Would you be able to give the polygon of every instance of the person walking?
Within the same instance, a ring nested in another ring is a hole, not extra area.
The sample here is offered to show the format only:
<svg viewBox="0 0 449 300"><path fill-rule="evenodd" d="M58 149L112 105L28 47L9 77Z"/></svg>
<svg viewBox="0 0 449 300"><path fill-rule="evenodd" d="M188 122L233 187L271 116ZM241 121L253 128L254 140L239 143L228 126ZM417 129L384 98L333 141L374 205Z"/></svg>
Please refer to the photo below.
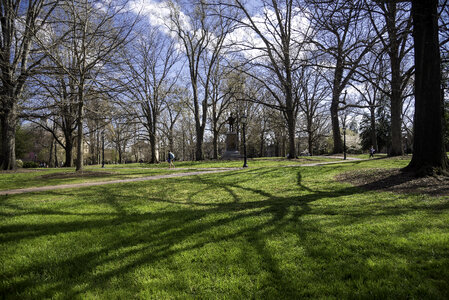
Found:
<svg viewBox="0 0 449 300"><path fill-rule="evenodd" d="M169 151L167 160L169 164L169 168L175 168L174 163L175 155L170 151Z"/></svg>
<svg viewBox="0 0 449 300"><path fill-rule="evenodd" d="M374 156L375 150L373 146L372 145L369 151L370 155L369 154L369 158L374 158Z"/></svg>

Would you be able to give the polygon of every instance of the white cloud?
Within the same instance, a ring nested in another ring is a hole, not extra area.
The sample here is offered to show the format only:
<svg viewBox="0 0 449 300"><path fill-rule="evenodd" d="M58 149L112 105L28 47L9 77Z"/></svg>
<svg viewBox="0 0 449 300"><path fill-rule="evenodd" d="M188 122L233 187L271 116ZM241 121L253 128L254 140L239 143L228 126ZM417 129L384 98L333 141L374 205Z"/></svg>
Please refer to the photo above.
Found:
<svg viewBox="0 0 449 300"><path fill-rule="evenodd" d="M149 23L153 26L158 27L166 33L170 32L169 28L171 28L172 24L170 24L170 17L171 13L168 1L144 0L132 0L129 4L131 11L146 18ZM190 26L189 18L180 10L180 18L184 28L189 30Z"/></svg>
<svg viewBox="0 0 449 300"><path fill-rule="evenodd" d="M266 56L266 45L260 36L251 27L249 19L244 19L241 21L249 26L242 26L233 31L229 36L226 42L227 45L232 45L234 51L241 51L246 58L254 58ZM294 12L292 20L292 37L291 46L292 56L300 58L305 55L305 51L310 50L310 45L306 48L300 46L307 36L311 34L310 30L311 26L309 21L306 15L297 8ZM251 17L254 24L265 38L281 53L279 44L281 43L280 38L275 32L279 33L279 29L275 14L273 10L264 7L262 12Z"/></svg>
<svg viewBox="0 0 449 300"><path fill-rule="evenodd" d="M168 0L132 0L129 4L131 11L146 18L150 25L157 27L163 32L172 38L177 39L174 25L171 21L171 8ZM247 26L240 26L228 35L224 44L230 46L234 51L239 52L247 58L259 58L263 60L267 59L266 56L266 47L263 41L257 33ZM273 28L273 24L277 24L275 12L264 6L263 10L253 16L252 19L265 37L279 49L279 46L275 44L279 41L279 37L271 35L280 28ZM302 49L298 46L304 39L307 34L306 31L310 28L310 24L305 14L298 9L295 9L292 22L293 34L292 39L296 42L292 42L292 47L293 51L298 51L298 59L302 57L307 49ZM182 25L183 30L190 31L194 30L192 27L190 17L183 12L179 7L179 19ZM249 25L249 20L244 18L243 22ZM178 50L182 51L181 45L177 45ZM267 23L267 19L274 21ZM291 53L295 56L295 53Z"/></svg>

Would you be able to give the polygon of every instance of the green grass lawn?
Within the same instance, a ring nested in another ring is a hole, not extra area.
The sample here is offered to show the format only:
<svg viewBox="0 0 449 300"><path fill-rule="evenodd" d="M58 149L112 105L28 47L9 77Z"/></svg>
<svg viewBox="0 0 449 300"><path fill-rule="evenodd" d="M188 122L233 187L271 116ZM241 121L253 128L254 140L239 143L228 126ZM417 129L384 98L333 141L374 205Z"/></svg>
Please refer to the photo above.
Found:
<svg viewBox="0 0 449 300"><path fill-rule="evenodd" d="M141 164L137 163L131 164L116 164L106 165L104 169L99 165L84 167L85 173L82 177L75 173L75 168L65 168L49 169L45 168L29 169L23 169L23 171L15 173L0 173L0 190L16 189L52 185L72 184L88 182L109 181L120 179L125 179L175 173L196 171L211 168L239 168L243 166L243 161L207 161L197 162L187 161L185 162L177 162L175 169L169 169L169 165L165 162L157 164ZM256 167L276 167L309 163L316 163L337 160L334 158L321 157L302 158L293 160L279 158L249 159L249 165L251 168Z"/></svg>
<svg viewBox="0 0 449 300"><path fill-rule="evenodd" d="M337 159L324 156L313 156L309 157L300 157L297 159L289 159L282 157L256 158L251 158L247 159L249 167L275 167L297 165L313 163L325 162L330 161L335 161L339 159ZM231 168L237 168L242 167L244 161L240 160L236 160L224 161L219 160L217 161L175 161L176 167L185 168L214 168L218 167ZM163 162L158 164L139 164L139 166L146 167L167 168L169 163ZM125 166L127 165L116 165L116 167Z"/></svg>
<svg viewBox="0 0 449 300"><path fill-rule="evenodd" d="M2 298L38 299L47 298L128 299L132 298L179 299L248 299L348 298L365 299L448 299L449 292L449 198L367 191L333 180L336 174L354 169L402 167L408 163L403 159L384 159L314 167L257 167L223 173L141 182L5 196L0 196L0 287Z"/></svg>
<svg viewBox="0 0 449 300"><path fill-rule="evenodd" d="M0 173L0 190L17 189L22 188L46 186L47 185L54 185L71 184L88 182L109 181L113 180L134 178L175 173L192 171L194 170L160 168L159 169L131 168L124 168L105 169L90 167L86 167L83 175L76 174L74 168L42 169L29 169L24 172L10 173Z"/></svg>

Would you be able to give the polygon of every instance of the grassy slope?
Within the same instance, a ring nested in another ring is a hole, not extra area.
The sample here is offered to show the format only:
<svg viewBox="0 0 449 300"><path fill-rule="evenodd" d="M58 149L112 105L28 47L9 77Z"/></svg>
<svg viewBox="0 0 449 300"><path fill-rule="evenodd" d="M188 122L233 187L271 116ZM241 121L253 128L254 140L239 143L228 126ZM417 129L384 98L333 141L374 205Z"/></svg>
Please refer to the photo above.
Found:
<svg viewBox="0 0 449 300"><path fill-rule="evenodd" d="M4 197L0 197L0 272L2 296L29 298L132 298L254 298L273 299L308 297L363 298L423 298L444 299L449 297L449 202L447 197L433 198L420 195L396 195L389 193L369 192L333 181L334 174L356 168L405 166L406 160L377 160L366 162L316 167L274 168L257 168L212 175L162 180L149 183L134 183Z"/></svg>

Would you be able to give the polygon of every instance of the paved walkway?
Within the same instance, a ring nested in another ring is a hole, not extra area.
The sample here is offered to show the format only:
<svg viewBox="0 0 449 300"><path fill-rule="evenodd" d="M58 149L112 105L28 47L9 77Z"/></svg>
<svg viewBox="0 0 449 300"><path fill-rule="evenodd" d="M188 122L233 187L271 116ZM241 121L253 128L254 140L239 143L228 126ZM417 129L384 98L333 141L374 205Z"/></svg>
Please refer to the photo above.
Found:
<svg viewBox="0 0 449 300"><path fill-rule="evenodd" d="M38 187L33 187L0 191L0 195L7 195L27 193L32 192L36 192L49 191L57 189L78 188L104 185L111 184L146 181L166 178L170 178L190 176L197 175L218 173L239 170L243 168L207 168L207 171L199 171L179 173L169 174L156 175L136 178L128 179L123 179L107 181L91 182L71 184L55 185L46 186ZM347 160L343 160L326 162L321 162L305 164L297 164L293 165L283 166L281 167L308 167L315 166L332 164L345 163L353 161L361 161L365 159L353 158L349 158L348 156ZM329 157L332 158L342 158L340 157Z"/></svg>
<svg viewBox="0 0 449 300"><path fill-rule="evenodd" d="M49 191L57 189L75 188L82 187L86 187L97 186L101 185L123 183L134 182L154 180L165 178L171 178L189 176L207 174L224 172L234 170L238 170L241 168L227 168L225 169L221 168L216 170L200 171L179 173L158 175L143 177L127 179L123 179L107 181L93 182L70 184L56 185L37 187L24 188L18 189L6 190L0 191L0 195L4 195L19 194L33 192Z"/></svg>

